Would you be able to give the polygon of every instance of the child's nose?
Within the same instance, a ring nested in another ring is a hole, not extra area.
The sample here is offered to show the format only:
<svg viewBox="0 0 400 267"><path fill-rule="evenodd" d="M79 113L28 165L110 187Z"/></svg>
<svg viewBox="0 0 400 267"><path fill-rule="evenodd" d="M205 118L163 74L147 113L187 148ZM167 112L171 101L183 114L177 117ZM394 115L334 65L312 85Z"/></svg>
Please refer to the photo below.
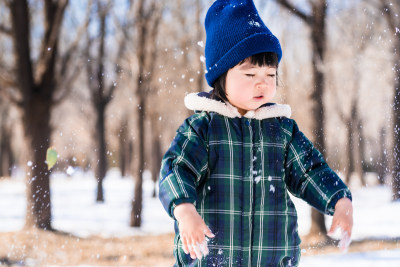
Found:
<svg viewBox="0 0 400 267"><path fill-rule="evenodd" d="M259 78L258 78L257 82L256 87L259 88L265 87L268 83L267 78L261 77Z"/></svg>

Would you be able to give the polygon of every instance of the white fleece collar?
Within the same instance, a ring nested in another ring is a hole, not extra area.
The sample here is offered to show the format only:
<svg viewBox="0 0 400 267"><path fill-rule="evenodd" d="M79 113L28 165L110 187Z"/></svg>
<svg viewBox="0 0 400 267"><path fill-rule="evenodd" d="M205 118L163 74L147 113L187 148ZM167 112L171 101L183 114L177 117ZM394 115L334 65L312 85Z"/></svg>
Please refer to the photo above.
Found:
<svg viewBox="0 0 400 267"><path fill-rule="evenodd" d="M223 102L198 95L198 93L190 93L185 97L184 101L185 105L189 110L200 111L215 112L224 116L231 118L240 117L241 119L242 115L238 112L237 108L228 103ZM261 120L264 119L278 117L285 117L290 118L291 114L291 109L289 105L275 104L273 105L261 107L254 111L248 111L243 117Z"/></svg>

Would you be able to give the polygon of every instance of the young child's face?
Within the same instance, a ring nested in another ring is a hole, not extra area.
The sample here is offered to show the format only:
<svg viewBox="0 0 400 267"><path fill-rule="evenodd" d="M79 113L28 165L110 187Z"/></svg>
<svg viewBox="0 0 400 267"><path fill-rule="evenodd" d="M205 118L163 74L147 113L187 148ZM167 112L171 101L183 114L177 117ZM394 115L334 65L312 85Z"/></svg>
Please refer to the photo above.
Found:
<svg viewBox="0 0 400 267"><path fill-rule="evenodd" d="M246 60L243 64L239 64L228 71L226 78L226 82L225 86L227 98L230 103L237 108L240 114L243 115L248 111L257 109L262 105L271 101L276 93L276 67L261 66L251 64L250 60Z"/></svg>

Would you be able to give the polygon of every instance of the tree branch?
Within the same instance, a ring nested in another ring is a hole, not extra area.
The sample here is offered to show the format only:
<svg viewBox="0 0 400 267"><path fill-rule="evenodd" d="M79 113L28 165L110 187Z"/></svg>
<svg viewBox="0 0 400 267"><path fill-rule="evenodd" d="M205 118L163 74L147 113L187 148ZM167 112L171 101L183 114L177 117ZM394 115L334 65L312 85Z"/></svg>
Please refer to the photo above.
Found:
<svg viewBox="0 0 400 267"><path fill-rule="evenodd" d="M7 100L5 101L10 102L14 105L20 108L24 108L23 107L24 101L23 103L22 97L18 97L17 95L17 91L13 89L10 89L13 87L7 87L2 85L0 88L0 94L1 98Z"/></svg>
<svg viewBox="0 0 400 267"><path fill-rule="evenodd" d="M50 73L54 66L54 62L52 63L50 62L54 59L56 55L56 46L59 35L61 30L63 17L65 9L68 4L68 0L64 0L55 2L51 0L45 0L45 32L44 39L42 43L41 51L39 61L37 65L36 77L38 78L38 84L44 85L42 84L54 75ZM51 77L46 77L47 74Z"/></svg>
<svg viewBox="0 0 400 267"><path fill-rule="evenodd" d="M86 18L84 22L78 29L74 40L69 46L66 50L62 58L61 62L61 66L60 70L59 77L64 77L67 72L68 74L68 70L70 66L70 62L71 58L74 58L74 52L76 52L79 43L89 24L91 20L90 12L91 8L92 1L89 1L87 8L86 14Z"/></svg>
<svg viewBox="0 0 400 267"><path fill-rule="evenodd" d="M61 66L57 75L57 79L59 82L59 87L58 91L60 91L59 95L54 97L54 104L57 105L61 103L63 99L67 97L70 93L72 84L82 67L83 62L79 62L75 64L73 69L72 74L68 74L72 68L71 59L75 58L76 52L83 35L86 31L91 20L90 12L92 4L92 1L89 1L86 12L85 21L82 23L77 31L75 40L71 42L69 46L64 53L61 59L60 58L61 63L60 64Z"/></svg>
<svg viewBox="0 0 400 267"><path fill-rule="evenodd" d="M82 63L79 64L79 65L75 67L73 72L68 77L64 79L62 83L58 86L60 86L60 89L58 91L62 92L57 96L55 96L53 101L54 105L56 105L60 104L63 100L67 98L67 96L71 93L72 89L73 82L77 79L76 78L79 74L82 68Z"/></svg>
<svg viewBox="0 0 400 267"><path fill-rule="evenodd" d="M291 3L286 0L276 0L279 4L285 8L290 12L294 14L299 18L305 22L305 23L310 24L312 20L311 16L306 14L303 12L299 10Z"/></svg>

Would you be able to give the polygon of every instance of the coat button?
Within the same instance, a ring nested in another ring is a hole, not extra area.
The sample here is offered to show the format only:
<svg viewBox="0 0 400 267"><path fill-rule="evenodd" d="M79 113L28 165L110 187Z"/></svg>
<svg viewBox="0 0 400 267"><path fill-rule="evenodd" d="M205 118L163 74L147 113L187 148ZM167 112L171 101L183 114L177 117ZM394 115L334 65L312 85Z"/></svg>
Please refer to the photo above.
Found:
<svg viewBox="0 0 400 267"><path fill-rule="evenodd" d="M245 123L247 125L245 126L250 126L250 123L247 119Z"/></svg>

